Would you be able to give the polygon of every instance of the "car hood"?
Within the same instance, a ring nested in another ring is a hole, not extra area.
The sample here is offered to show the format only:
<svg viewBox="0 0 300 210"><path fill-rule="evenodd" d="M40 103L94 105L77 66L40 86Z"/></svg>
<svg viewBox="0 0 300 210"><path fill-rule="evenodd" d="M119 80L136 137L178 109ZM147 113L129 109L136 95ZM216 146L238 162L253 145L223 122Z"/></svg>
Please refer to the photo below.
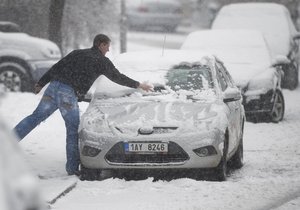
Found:
<svg viewBox="0 0 300 210"><path fill-rule="evenodd" d="M237 86L243 89L247 87L248 83L256 77L261 74L265 71L269 69L271 67L264 65L259 65L248 63L238 63L228 62L224 62L224 63L227 68L229 72L233 78Z"/></svg>
<svg viewBox="0 0 300 210"><path fill-rule="evenodd" d="M1 50L5 50L5 54L10 54L17 51L26 52L29 57L23 58L28 60L33 59L59 59L61 58L61 54L60 50L57 45L53 42L49 40L31 36L25 33L1 33L0 31L0 36Z"/></svg>
<svg viewBox="0 0 300 210"><path fill-rule="evenodd" d="M199 125L203 122L211 121L204 127L207 129L218 126L213 123L225 122L221 119L226 111L220 111L223 107L219 101L206 103L189 100L183 101L179 100L169 101L164 101L144 99L132 101L119 99L117 100L100 100L102 101L93 100L89 107L83 116L81 122L81 127L94 132L113 132L120 135L124 134L129 135L146 134L156 132L160 133L177 132L181 133L186 132L199 131Z"/></svg>

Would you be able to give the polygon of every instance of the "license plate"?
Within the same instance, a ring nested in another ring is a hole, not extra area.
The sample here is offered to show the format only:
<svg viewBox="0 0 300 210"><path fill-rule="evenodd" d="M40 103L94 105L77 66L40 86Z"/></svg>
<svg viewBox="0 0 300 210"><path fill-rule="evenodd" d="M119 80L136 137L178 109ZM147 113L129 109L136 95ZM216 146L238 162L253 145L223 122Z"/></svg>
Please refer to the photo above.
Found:
<svg viewBox="0 0 300 210"><path fill-rule="evenodd" d="M143 153L164 153L168 152L168 143L153 142L149 143L139 142L128 142L124 143L125 152Z"/></svg>

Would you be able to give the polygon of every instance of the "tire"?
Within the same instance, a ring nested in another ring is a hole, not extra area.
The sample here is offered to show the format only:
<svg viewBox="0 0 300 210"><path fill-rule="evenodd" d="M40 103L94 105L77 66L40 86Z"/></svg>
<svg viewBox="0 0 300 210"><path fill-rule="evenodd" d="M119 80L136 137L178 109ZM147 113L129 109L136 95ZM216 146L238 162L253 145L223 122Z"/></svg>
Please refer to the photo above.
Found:
<svg viewBox="0 0 300 210"><path fill-rule="evenodd" d="M242 127L241 135L239 141L238 149L237 150L229 162L231 168L234 169L240 169L243 165L244 164L243 159L243 129Z"/></svg>
<svg viewBox="0 0 300 210"><path fill-rule="evenodd" d="M272 122L276 123L280 122L283 118L284 117L285 105L284 98L282 92L280 90L276 90L274 100L272 111L269 114L268 112L269 120Z"/></svg>
<svg viewBox="0 0 300 210"><path fill-rule="evenodd" d="M102 170L97 169L93 169L87 168L82 165L80 167L81 171L80 180L85 181L83 180L92 181L98 180L100 179L101 171Z"/></svg>
<svg viewBox="0 0 300 210"><path fill-rule="evenodd" d="M4 63L0 64L0 83L4 84L6 91L13 92L19 92L32 91L33 89L33 83L31 83L31 80L28 75L24 73L24 69L26 71L22 66L16 63Z"/></svg>
<svg viewBox="0 0 300 210"><path fill-rule="evenodd" d="M227 163L228 144L228 134L226 134L225 137L223 152L223 154L220 162L216 169L215 168L214 175L216 180L219 181L226 181L228 172Z"/></svg>
<svg viewBox="0 0 300 210"><path fill-rule="evenodd" d="M284 72L284 76L282 80L282 84L281 84L283 88L287 88L288 89L293 90L297 88L299 82L298 79L298 69L295 65L291 64L289 65L284 66L283 70Z"/></svg>

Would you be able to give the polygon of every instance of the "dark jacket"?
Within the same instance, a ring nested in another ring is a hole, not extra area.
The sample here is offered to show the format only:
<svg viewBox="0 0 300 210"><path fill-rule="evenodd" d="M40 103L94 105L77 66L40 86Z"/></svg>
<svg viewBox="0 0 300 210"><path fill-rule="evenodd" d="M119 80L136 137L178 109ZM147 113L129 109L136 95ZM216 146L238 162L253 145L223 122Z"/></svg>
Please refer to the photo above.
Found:
<svg viewBox="0 0 300 210"><path fill-rule="evenodd" d="M55 64L42 76L38 82L41 87L45 86L48 82L56 80L69 85L74 89L75 93L79 96L85 95L92 85L95 80L101 75L104 75L111 80L121 85L126 86L133 88L137 88L140 83L122 74L118 71L110 60L106 57L96 48L92 47L93 48L75 50L70 53Z"/></svg>

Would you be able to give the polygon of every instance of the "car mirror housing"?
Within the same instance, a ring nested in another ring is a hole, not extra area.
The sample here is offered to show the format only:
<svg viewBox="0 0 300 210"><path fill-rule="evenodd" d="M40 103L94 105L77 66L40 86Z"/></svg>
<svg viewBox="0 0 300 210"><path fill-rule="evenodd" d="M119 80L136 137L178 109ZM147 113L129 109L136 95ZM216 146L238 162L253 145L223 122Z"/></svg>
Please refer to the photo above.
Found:
<svg viewBox="0 0 300 210"><path fill-rule="evenodd" d="M272 66L275 67L279 65L288 64L292 63L291 62L290 59L286 58L288 57L283 55L278 55L274 58L276 59L273 59Z"/></svg>
<svg viewBox="0 0 300 210"><path fill-rule="evenodd" d="M227 88L223 94L223 100L225 103L229 102L236 101L240 100L242 98L240 90L237 88Z"/></svg>

